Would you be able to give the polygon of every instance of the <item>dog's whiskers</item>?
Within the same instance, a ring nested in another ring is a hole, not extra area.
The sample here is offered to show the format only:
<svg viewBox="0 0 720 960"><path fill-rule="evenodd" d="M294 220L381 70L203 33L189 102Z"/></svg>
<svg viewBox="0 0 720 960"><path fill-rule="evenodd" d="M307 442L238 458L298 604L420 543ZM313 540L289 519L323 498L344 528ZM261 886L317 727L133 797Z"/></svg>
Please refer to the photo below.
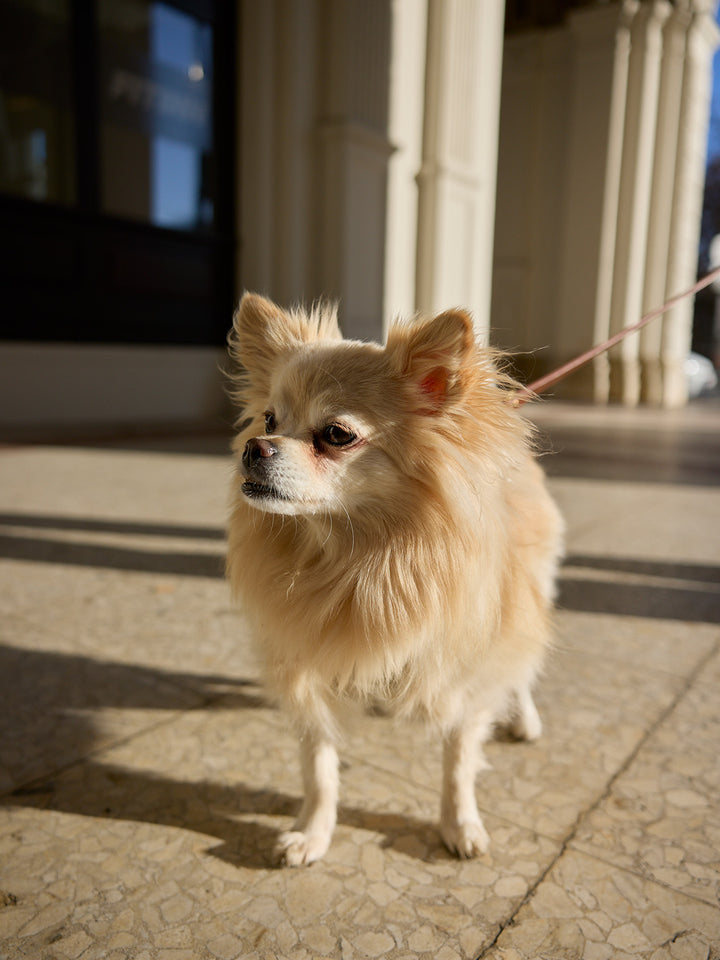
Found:
<svg viewBox="0 0 720 960"><path fill-rule="evenodd" d="M272 538L271 543L275 543L281 535L284 527L285 517L281 515L277 515L273 514L271 522L271 533L275 532L274 531L276 518L276 515L280 522L279 528Z"/></svg>
<svg viewBox="0 0 720 960"><path fill-rule="evenodd" d="M354 551L355 543L355 538L354 527L348 511L346 507L341 503L342 508L345 513L349 525L352 538L351 545L350 557L352 557Z"/></svg>
<svg viewBox="0 0 720 960"><path fill-rule="evenodd" d="M321 551L323 549L330 539L333 529L333 520L332 515L325 505L324 512L324 518L329 519L329 528L326 536L320 547Z"/></svg>

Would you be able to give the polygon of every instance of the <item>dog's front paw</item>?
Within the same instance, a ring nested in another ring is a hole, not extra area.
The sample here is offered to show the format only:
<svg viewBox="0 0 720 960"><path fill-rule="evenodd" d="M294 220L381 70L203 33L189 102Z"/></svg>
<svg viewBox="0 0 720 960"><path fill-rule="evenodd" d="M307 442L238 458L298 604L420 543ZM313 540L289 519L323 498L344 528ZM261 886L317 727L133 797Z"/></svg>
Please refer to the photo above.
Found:
<svg viewBox="0 0 720 960"><path fill-rule="evenodd" d="M450 852L463 859L467 859L479 856L487 851L490 841L489 836L483 825L482 821L478 819L461 822L454 821L441 823L441 833L444 841Z"/></svg>
<svg viewBox="0 0 720 960"><path fill-rule="evenodd" d="M330 838L324 834L316 833L306 833L299 831L288 831L279 836L275 849L275 858L281 865L292 866L298 866L307 865L323 857L327 851L330 843Z"/></svg>

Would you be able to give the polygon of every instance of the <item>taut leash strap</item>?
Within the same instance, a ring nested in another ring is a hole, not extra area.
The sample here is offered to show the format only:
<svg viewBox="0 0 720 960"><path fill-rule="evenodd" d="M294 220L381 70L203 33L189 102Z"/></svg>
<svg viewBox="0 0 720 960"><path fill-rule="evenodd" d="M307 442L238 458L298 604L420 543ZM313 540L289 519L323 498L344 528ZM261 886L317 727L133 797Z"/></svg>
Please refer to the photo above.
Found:
<svg viewBox="0 0 720 960"><path fill-rule="evenodd" d="M639 321L622 329L602 343L595 346L546 375L519 390L512 399L512 406L518 407L537 396L548 388L608 350L621 341L628 335L641 329L653 320L669 311L673 306L703 289L720 277L720 266L704 276L688 289L670 298L661 306L643 315Z"/></svg>

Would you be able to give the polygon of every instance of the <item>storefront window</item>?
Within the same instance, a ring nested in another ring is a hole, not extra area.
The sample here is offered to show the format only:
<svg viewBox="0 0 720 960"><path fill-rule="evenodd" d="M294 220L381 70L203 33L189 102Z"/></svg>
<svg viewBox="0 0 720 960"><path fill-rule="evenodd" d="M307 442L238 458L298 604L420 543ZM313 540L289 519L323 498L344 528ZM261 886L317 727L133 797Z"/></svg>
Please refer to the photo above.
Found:
<svg viewBox="0 0 720 960"><path fill-rule="evenodd" d="M100 0L98 7L100 90L100 139L101 203L104 212L177 229L205 229L213 227L215 198L212 111L213 62L212 58L213 26L166 3L147 0Z"/></svg>
<svg viewBox="0 0 720 960"><path fill-rule="evenodd" d="M69 0L4 0L0 6L0 191L37 200L71 203L75 200L74 114L72 107L72 87Z"/></svg>
<svg viewBox="0 0 720 960"><path fill-rule="evenodd" d="M0 339L76 342L222 344L234 298L234 200L236 0L0 0L0 288L5 296L0 313Z"/></svg>

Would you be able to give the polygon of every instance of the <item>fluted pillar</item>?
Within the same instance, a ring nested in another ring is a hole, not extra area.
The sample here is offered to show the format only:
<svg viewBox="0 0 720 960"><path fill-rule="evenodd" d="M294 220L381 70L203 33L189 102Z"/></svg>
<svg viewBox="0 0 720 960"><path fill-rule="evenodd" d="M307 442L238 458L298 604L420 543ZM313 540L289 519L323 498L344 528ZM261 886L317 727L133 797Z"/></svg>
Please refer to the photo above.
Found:
<svg viewBox="0 0 720 960"><path fill-rule="evenodd" d="M668 0L655 0L638 5L631 27L631 44L615 252L610 329L612 334L635 322L642 314L644 278L653 169L662 47L662 27L671 10ZM630 407L639 404L641 388L638 334L627 336L611 354L611 396Z"/></svg>
<svg viewBox="0 0 720 960"><path fill-rule="evenodd" d="M385 288L383 312L385 327L397 316L410 316L416 311L416 273L418 214L418 189L417 176L422 164L425 70L427 43L427 0L392 0L392 68L390 74L388 135L394 149L389 161L386 239L386 259Z"/></svg>
<svg viewBox="0 0 720 960"><path fill-rule="evenodd" d="M510 349L534 351L531 374L537 377L641 318L694 282L699 243L711 81L711 57L719 41L712 0L623 0L619 3L596 3L576 8L552 34L560 55L551 70L548 58L537 53L548 49L547 35L513 38L505 76L498 234L499 241L495 275L496 311L501 320L498 340ZM692 336L692 302L690 298L653 323L553 389L558 394L603 402L614 399L632 407L640 402L678 406L686 401L685 362ZM554 157L557 169L547 172L547 157ZM563 86L554 82L555 75L566 78ZM552 243L553 258L544 251ZM537 280L548 275L544 288Z"/></svg>
<svg viewBox="0 0 720 960"><path fill-rule="evenodd" d="M687 34L677 146L677 156L672 208L670 239L667 267L666 296L671 296L690 286L695 279L699 244L712 78L711 60L720 38L713 16L713 3L689 0L684 5L692 14ZM675 306L664 318L662 336L661 355L663 378L663 406L678 407L687 403L685 360L691 346L693 305L691 298Z"/></svg>
<svg viewBox="0 0 720 960"><path fill-rule="evenodd" d="M630 26L638 5L636 0L626 0L618 6L609 4L577 10L570 18L571 59L570 88L572 92L568 125L567 180L562 201L565 207L558 316L555 334L557 360L567 360L606 337L609 331L620 179L630 45ZM585 368L562 386L570 394L606 402L609 394L608 359L601 357L592 370Z"/></svg>
<svg viewBox="0 0 720 960"><path fill-rule="evenodd" d="M425 118L422 167L418 176L419 194L416 301L420 310L433 311L460 304L471 308L479 331L486 331L489 325L496 176L504 4L503 0L429 0L425 97Z"/></svg>
<svg viewBox="0 0 720 960"><path fill-rule="evenodd" d="M658 100L658 117L656 130L650 211L649 216L642 313L646 313L661 305L665 301L668 258L671 240L673 201L676 175L687 33L692 17L687 7L676 5L663 29L663 52ZM663 402L663 380L661 358L663 320L657 319L643 329L640 335L640 354L642 381L642 400L656 407Z"/></svg>

